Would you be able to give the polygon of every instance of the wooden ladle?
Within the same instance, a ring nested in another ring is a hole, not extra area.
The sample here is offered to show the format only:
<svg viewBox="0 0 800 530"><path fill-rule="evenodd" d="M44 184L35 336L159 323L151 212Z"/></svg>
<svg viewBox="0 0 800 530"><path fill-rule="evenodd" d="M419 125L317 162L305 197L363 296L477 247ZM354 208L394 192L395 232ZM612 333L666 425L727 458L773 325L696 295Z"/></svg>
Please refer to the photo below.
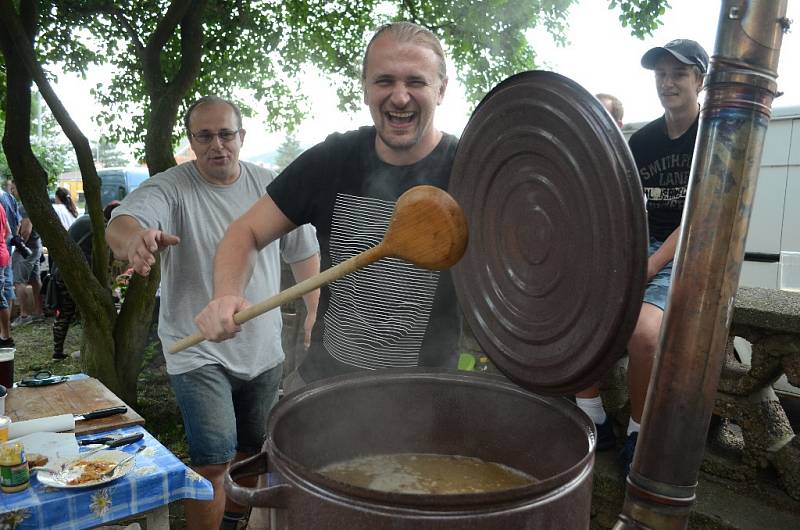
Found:
<svg viewBox="0 0 800 530"><path fill-rule="evenodd" d="M401 195L397 202L389 225L382 241L377 245L352 257L347 260L235 314L233 318L238 325L246 322L289 301L293 300L385 257L394 257L402 259L429 270L443 270L452 267L464 254L468 238L467 223L462 210L453 198L443 190L432 186L421 185L412 188ZM169 353L175 353L206 340L200 333L176 341L169 349Z"/></svg>

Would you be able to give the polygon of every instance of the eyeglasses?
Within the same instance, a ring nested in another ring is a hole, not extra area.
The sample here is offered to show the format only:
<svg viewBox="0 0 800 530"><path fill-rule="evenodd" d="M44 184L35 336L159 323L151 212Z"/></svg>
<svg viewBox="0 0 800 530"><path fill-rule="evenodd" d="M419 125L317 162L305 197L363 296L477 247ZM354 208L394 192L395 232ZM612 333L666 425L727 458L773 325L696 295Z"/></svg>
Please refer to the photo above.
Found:
<svg viewBox="0 0 800 530"><path fill-rule="evenodd" d="M222 130L217 133L213 133L205 131L198 133L189 132L189 135L195 139L198 143L205 144L211 143L215 137L218 137L223 144L231 141L244 129L238 129L234 131L228 130Z"/></svg>

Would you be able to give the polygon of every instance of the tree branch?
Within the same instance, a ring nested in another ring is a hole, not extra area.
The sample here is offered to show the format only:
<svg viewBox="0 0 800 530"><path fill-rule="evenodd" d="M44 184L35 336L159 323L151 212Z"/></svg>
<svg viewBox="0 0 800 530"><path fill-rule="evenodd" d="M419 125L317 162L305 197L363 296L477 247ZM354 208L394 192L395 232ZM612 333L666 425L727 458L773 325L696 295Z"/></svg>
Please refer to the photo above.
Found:
<svg viewBox="0 0 800 530"><path fill-rule="evenodd" d="M143 44L139 39L139 35L135 29L125 17L121 9L117 7L113 7L107 11L112 18L112 19L117 21L122 30L128 35L134 48L135 52L139 57L143 57L145 49Z"/></svg>
<svg viewBox="0 0 800 530"><path fill-rule="evenodd" d="M149 91L152 97L155 92L163 88L165 82L162 73L160 57L161 53L192 4L194 0L174 0L148 40L142 55L143 72L145 80L154 83Z"/></svg>
<svg viewBox="0 0 800 530"><path fill-rule="evenodd" d="M192 9L187 12L181 22L181 65L175 76L168 84L168 91L179 98L183 98L192 85L199 74L202 56L204 35L203 28L203 19L208 2L207 0L193 0Z"/></svg>

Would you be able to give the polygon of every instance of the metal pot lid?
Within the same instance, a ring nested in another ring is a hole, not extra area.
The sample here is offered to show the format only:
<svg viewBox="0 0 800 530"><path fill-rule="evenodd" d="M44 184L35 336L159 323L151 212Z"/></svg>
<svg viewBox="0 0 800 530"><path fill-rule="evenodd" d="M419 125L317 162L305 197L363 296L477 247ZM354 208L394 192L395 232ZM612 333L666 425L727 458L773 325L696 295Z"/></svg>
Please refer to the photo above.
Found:
<svg viewBox="0 0 800 530"><path fill-rule="evenodd" d="M526 389L545 394L570 394L596 383L624 350L638 317L646 280L647 233L643 194L634 161L624 137L599 101L574 81L552 72L532 71L512 76L495 87L474 111L459 142L450 181L450 192L465 211L469 226L470 241L463 259L452 269L456 290L465 318L482 348L505 375Z"/></svg>

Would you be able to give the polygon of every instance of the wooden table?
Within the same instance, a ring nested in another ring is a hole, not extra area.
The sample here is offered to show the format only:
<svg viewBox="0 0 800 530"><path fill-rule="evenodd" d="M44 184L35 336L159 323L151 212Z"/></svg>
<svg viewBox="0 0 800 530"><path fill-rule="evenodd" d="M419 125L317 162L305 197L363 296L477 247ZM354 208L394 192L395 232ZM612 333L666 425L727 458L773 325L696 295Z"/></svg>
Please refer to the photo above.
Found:
<svg viewBox="0 0 800 530"><path fill-rule="evenodd" d="M99 419L76 421L74 431L77 435L111 430L134 425L144 425L144 419L134 410L119 398L97 379L83 376L79 376L65 382L46 386L9 388L5 403L6 414L14 421L28 420L63 414L81 414L104 408L122 405L128 406L128 412Z"/></svg>

